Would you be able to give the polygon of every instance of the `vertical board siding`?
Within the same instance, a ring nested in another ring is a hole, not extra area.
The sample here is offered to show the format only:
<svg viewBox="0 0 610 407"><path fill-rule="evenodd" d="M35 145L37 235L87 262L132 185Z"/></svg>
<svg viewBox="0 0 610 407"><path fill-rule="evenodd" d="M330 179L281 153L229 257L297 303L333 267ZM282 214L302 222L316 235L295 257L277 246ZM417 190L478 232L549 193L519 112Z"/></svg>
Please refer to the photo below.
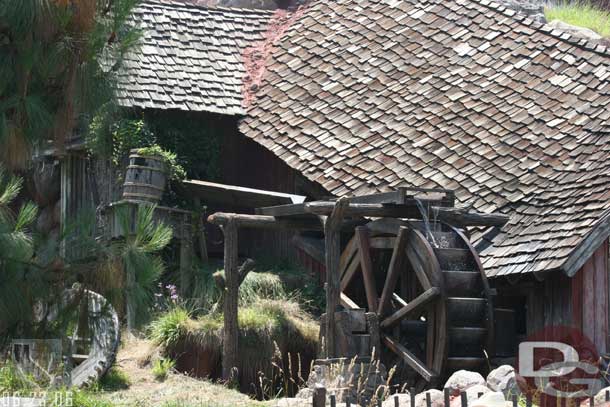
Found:
<svg viewBox="0 0 610 407"><path fill-rule="evenodd" d="M580 328L586 336L594 342L599 352L604 354L608 349L608 319L609 297L608 241L605 241L593 254L573 278L574 286L572 296L574 325ZM580 289L580 293L576 292Z"/></svg>

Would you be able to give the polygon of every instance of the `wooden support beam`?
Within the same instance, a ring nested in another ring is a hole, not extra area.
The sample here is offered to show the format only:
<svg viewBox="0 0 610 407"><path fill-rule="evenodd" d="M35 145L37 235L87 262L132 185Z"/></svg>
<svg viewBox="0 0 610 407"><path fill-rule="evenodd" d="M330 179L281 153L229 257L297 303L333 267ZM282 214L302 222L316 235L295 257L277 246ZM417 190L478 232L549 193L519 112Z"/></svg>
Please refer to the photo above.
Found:
<svg viewBox="0 0 610 407"><path fill-rule="evenodd" d="M380 316L384 315L389 304L401 271L406 255L405 251L407 239L408 228L404 227L400 227L388 269L387 275L377 312Z"/></svg>
<svg viewBox="0 0 610 407"><path fill-rule="evenodd" d="M335 321L335 312L339 310L340 298L340 268L341 244L340 240L341 232L341 227L348 202L344 199L339 199L334 205L333 209L329 216L324 220L325 245L326 265L326 306L325 349L327 358L335 357L336 350L335 343L336 330Z"/></svg>
<svg viewBox="0 0 610 407"><path fill-rule="evenodd" d="M400 357L411 367L421 375L425 380L429 382L439 375L430 369L420 360L412 353L406 348L397 341L390 337L386 335L382 335L382 340L385 345L396 354Z"/></svg>
<svg viewBox="0 0 610 407"><path fill-rule="evenodd" d="M423 207L427 209L429 218L436 219L459 227L474 226L503 226L509 219L508 215L498 214L491 214L475 212L471 212L464 209L435 206L430 206L424 202ZM422 219L423 216L414 199L407 197L405 205L350 203L344 216L392 217L401 218ZM333 202L319 201L302 204L305 212L320 215L326 215L332 211Z"/></svg>
<svg viewBox="0 0 610 407"><path fill-rule="evenodd" d="M362 271L368 308L372 312L377 311L378 296L372 262L370 253L370 240L367 227L357 227L355 236L358 244L360 259L360 263Z"/></svg>
<svg viewBox="0 0 610 407"><path fill-rule="evenodd" d="M397 311L393 314L381 322L381 327L385 329L391 327L410 314L424 307L440 295L440 289L437 287L432 287L420 295L410 302L404 307Z"/></svg>
<svg viewBox="0 0 610 407"><path fill-rule="evenodd" d="M238 231L237 222L233 219L229 219L222 227L224 238L224 264L226 285L225 298L223 306L224 318L224 331L222 365L222 376L224 380L230 383L238 381L238 373L236 370L239 362L238 347L238 337L239 333L238 320L238 294L239 284L238 255Z"/></svg>

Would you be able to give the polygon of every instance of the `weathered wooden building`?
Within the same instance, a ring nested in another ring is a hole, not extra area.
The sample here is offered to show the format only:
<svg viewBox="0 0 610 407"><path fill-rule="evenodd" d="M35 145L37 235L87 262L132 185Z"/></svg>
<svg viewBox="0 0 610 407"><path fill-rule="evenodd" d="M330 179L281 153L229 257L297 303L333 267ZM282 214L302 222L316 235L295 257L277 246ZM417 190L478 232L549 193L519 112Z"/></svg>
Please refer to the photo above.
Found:
<svg viewBox="0 0 610 407"><path fill-rule="evenodd" d="M429 1L381 1L341 0L336 2L312 1L275 45L254 100L239 128L248 137L267 148L290 167L335 196L369 193L404 186L453 188L459 202L482 212L500 211L511 217L505 226L471 231L487 274L499 291L494 303L514 311L516 322L512 333L524 336L548 325L571 325L582 329L604 354L609 346L608 237L610 233L610 88L610 55L605 44L576 38L541 24L487 0Z"/></svg>

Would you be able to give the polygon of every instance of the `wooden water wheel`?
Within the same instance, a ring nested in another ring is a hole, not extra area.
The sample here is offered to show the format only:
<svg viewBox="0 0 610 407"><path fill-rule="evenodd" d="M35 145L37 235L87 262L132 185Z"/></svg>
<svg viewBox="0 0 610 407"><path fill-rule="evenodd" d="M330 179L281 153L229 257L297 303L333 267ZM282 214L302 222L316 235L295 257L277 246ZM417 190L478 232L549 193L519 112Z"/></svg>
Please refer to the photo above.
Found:
<svg viewBox="0 0 610 407"><path fill-rule="evenodd" d="M394 364L401 361L420 377L419 385L433 384L444 375L460 369L478 370L484 366L485 358L483 350L490 352L493 341L493 318L489 287L478 256L465 234L459 229L440 223L434 223L426 228L422 222L412 223L386 217L359 227L341 255L340 263L341 281L341 304L348 309L364 308L377 314L379 325L382 357Z"/></svg>

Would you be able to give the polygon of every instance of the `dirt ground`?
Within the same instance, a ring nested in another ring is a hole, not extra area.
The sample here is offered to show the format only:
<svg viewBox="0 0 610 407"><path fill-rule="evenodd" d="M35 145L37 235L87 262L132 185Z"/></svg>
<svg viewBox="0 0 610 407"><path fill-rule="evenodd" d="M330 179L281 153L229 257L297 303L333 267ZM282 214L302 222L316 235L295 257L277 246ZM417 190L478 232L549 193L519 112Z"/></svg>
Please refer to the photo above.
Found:
<svg viewBox="0 0 610 407"><path fill-rule="evenodd" d="M125 339L118 354L115 366L129 378L130 384L127 389L103 392L99 397L109 401L118 406L141 407L159 406L164 407L222 407L226 406L257 407L265 406L267 404L254 401L237 391L228 389L222 385L189 377L175 372L170 374L162 383L154 379L150 364L142 366L142 361L147 360L154 351L154 347L149 341L133 338Z"/></svg>

